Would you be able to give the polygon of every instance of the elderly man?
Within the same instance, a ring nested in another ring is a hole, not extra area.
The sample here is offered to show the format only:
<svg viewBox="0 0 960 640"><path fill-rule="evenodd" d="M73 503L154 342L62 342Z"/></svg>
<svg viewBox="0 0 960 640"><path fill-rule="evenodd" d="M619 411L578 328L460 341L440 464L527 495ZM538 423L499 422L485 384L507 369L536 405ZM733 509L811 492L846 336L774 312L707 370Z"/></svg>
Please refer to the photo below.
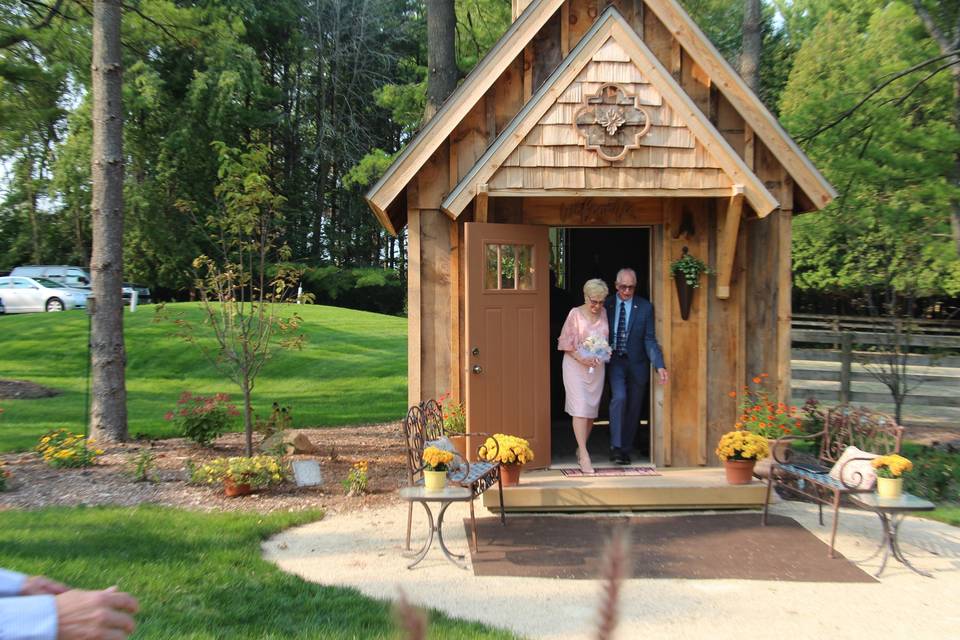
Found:
<svg viewBox="0 0 960 640"><path fill-rule="evenodd" d="M637 274L631 269L625 267L617 273L615 285L617 295L607 300L606 307L613 354L607 368L607 375L611 389L610 414L611 461L624 465L631 464L630 456L639 422L644 388L649 379L649 369L652 362L657 371L660 384L668 383L668 373L664 363L662 352L655 336L653 305L648 301L636 295Z"/></svg>
<svg viewBox="0 0 960 640"><path fill-rule="evenodd" d="M138 610L137 600L128 594L120 592L114 588L98 591L76 590L42 576L29 577L19 573L0 569L0 638L7 640L79 640L93 638L108 640L123 640L133 632L135 625L132 615Z"/></svg>

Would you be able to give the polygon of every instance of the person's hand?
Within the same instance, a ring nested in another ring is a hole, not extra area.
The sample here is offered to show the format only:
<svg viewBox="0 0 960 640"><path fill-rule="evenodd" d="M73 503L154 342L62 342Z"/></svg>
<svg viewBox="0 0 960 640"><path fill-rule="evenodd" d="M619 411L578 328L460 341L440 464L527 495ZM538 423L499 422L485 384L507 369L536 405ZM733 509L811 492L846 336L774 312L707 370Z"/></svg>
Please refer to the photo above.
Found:
<svg viewBox="0 0 960 640"><path fill-rule="evenodd" d="M33 576L26 579L21 588L21 595L25 596L46 595L57 595L68 591L69 587L63 584L45 577L46 576Z"/></svg>
<svg viewBox="0 0 960 640"><path fill-rule="evenodd" d="M667 369L663 368L659 368L657 371L659 378L659 382L661 385L665 385L669 382L669 377Z"/></svg>
<svg viewBox="0 0 960 640"><path fill-rule="evenodd" d="M117 591L116 587L111 587L105 590L99 591L70 590L56 596L56 604L58 620L58 640L124 640L133 632L135 625L132 615L138 611L139 606L137 600L127 593Z"/></svg>

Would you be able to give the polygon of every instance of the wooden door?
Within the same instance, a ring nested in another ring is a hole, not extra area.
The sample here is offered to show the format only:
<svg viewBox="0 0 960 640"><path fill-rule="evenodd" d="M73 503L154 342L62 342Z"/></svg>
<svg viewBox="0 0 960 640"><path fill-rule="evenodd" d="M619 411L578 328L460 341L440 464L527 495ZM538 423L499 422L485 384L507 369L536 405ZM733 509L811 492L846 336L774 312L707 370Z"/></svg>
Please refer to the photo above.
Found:
<svg viewBox="0 0 960 640"><path fill-rule="evenodd" d="M549 243L547 227L503 224L467 223L465 227L466 260L465 265L465 404L470 431L516 435L528 439L536 455L531 467L540 468L550 465L549 328Z"/></svg>

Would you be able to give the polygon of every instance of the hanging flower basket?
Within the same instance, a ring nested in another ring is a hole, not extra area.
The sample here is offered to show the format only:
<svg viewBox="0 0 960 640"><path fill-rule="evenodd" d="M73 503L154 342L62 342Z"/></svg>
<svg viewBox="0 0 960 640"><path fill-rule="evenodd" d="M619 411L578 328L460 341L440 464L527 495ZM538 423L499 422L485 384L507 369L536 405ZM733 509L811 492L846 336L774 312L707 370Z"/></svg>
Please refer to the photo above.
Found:
<svg viewBox="0 0 960 640"><path fill-rule="evenodd" d="M688 253L688 247L684 246L682 250L682 256L670 264L670 271L675 281L682 320L688 320L692 304L694 289L699 288L699 282L701 274L710 274L714 271L701 260Z"/></svg>

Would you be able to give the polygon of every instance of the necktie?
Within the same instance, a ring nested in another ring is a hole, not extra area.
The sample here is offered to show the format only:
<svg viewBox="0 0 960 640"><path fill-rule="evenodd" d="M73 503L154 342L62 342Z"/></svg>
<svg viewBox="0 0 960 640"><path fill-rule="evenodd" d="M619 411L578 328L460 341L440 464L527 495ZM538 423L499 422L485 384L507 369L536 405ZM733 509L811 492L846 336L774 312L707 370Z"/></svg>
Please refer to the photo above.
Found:
<svg viewBox="0 0 960 640"><path fill-rule="evenodd" d="M616 353L619 355L625 355L626 339L626 321L625 304L623 301L619 301L619 309L617 323L617 327L615 343Z"/></svg>

